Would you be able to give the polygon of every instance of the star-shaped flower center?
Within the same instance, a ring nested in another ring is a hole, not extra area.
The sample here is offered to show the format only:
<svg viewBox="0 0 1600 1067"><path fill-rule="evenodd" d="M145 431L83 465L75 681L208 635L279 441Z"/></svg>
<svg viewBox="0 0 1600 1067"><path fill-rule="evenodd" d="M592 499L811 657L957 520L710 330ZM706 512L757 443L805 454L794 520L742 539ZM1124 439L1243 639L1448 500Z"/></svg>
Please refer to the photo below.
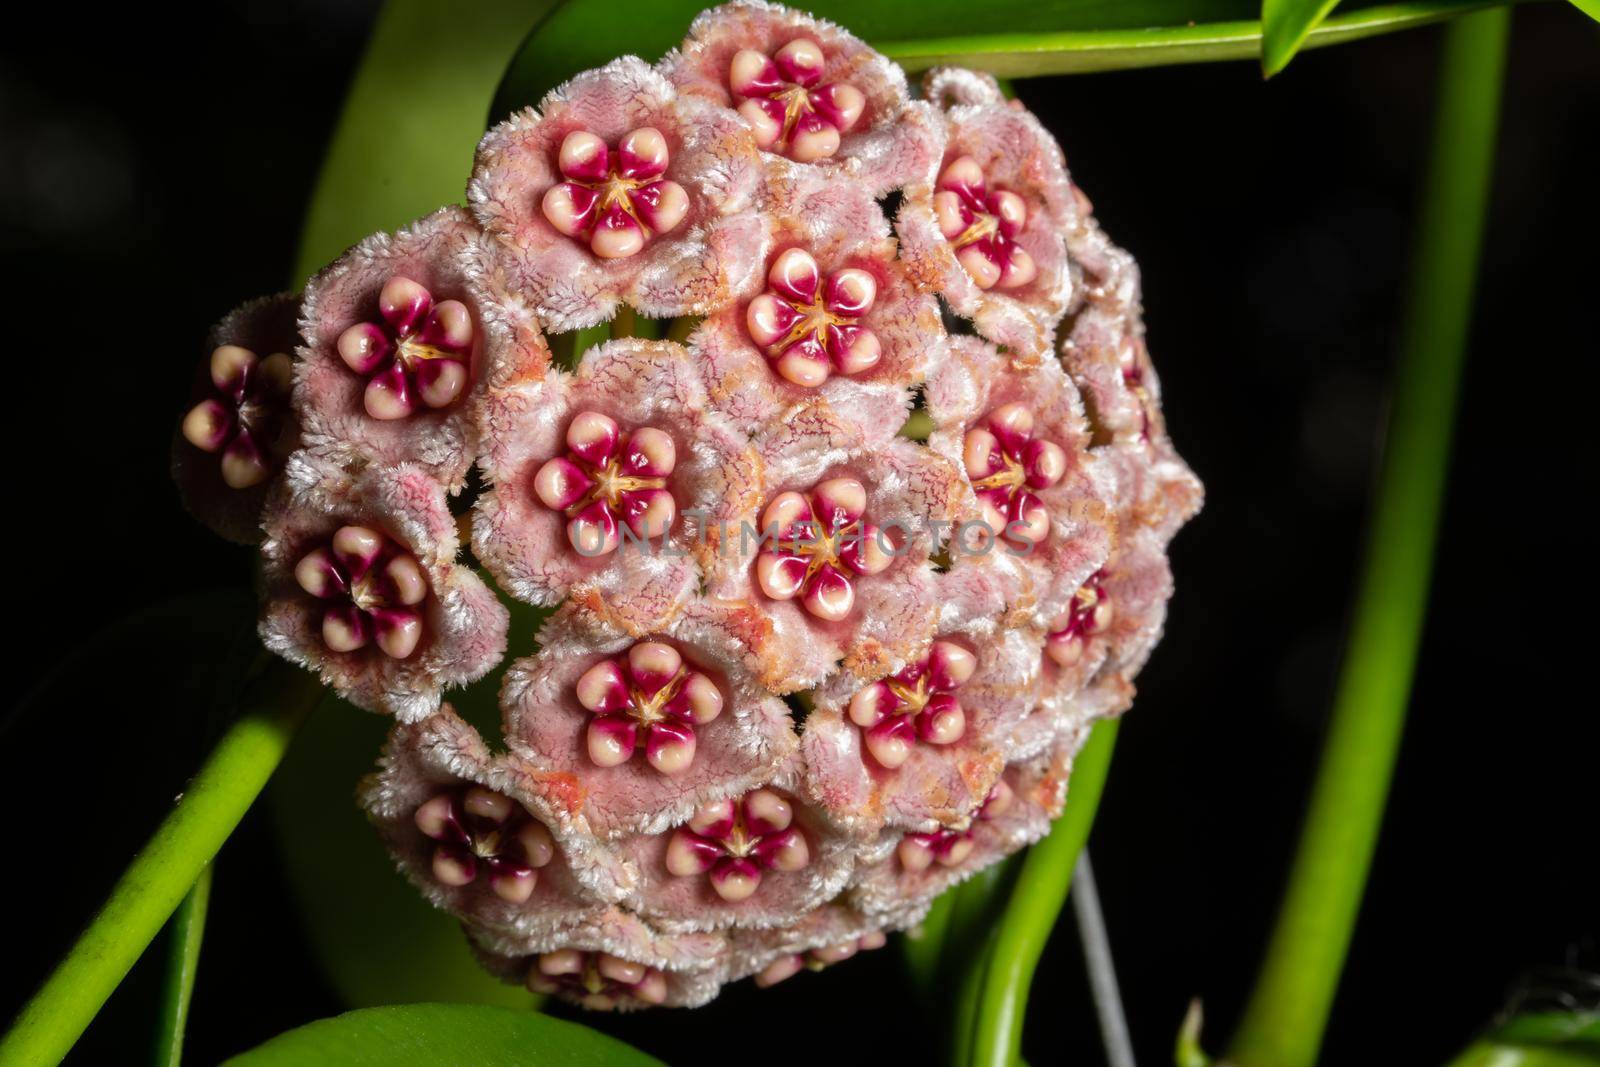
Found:
<svg viewBox="0 0 1600 1067"><path fill-rule="evenodd" d="M847 618L854 606L856 577L879 574L893 562L894 552L880 528L864 520L867 493L861 482L851 477L836 477L817 484L807 495L791 490L779 494L766 506L761 519L763 546L756 560L756 582L766 596L776 600L800 599L807 612L827 622Z"/></svg>
<svg viewBox="0 0 1600 1067"><path fill-rule="evenodd" d="M1145 378L1143 345L1132 338L1124 338L1118 353L1120 370L1125 386L1132 392L1139 403L1141 419L1139 434L1141 440L1148 438L1151 416L1152 399Z"/></svg>
<svg viewBox="0 0 1600 1067"><path fill-rule="evenodd" d="M674 831L668 845L665 861L668 871L679 878L706 874L713 890L723 899L732 903L747 899L759 888L764 870L793 872L805 868L811 860L806 838L793 824L793 812L790 802L775 791L765 788L700 808L687 825Z"/></svg>
<svg viewBox="0 0 1600 1067"><path fill-rule="evenodd" d="M765 151L786 155L797 162L811 162L833 156L839 149L841 136L851 131L861 119L867 101L861 91L846 82L821 83L826 60L820 44L808 38L795 38L769 56L752 48L739 51L730 62L728 81L733 96L740 101L738 111L751 126L758 146Z"/></svg>
<svg viewBox="0 0 1600 1067"><path fill-rule="evenodd" d="M980 288L1016 289L1029 284L1037 274L1036 262L1017 240L1027 222L1028 203L1017 193L1001 189L988 190L981 165L970 156L959 156L946 165L937 182L933 202L935 218L943 236L950 242L960 263Z"/></svg>
<svg viewBox="0 0 1600 1067"><path fill-rule="evenodd" d="M587 748L590 759L602 768L624 764L641 746L650 765L663 774L677 774L691 766L696 750L696 728L715 720L723 709L723 694L707 675L693 669L673 646L655 640L635 644L624 657L602 660L583 674L575 685L578 702L594 715L587 728Z"/></svg>
<svg viewBox="0 0 1600 1067"><path fill-rule="evenodd" d="M676 448L670 435L653 427L642 427L625 434L615 420L596 411L582 411L572 419L566 434L567 455L548 460L535 475L534 491L547 508L562 512L568 517L567 532L572 548L587 557L606 555L619 547L623 526L640 542L665 535L676 518L676 501L666 484L676 465Z"/></svg>
<svg viewBox="0 0 1600 1067"><path fill-rule="evenodd" d="M186 440L205 452L220 453L220 469L224 484L239 491L259 484L270 475L280 458L273 454L288 412L292 380L291 358L281 351L260 359L255 352L234 344L216 347L209 360L209 380L215 392L198 403L186 414L180 428Z"/></svg>
<svg viewBox="0 0 1600 1067"><path fill-rule="evenodd" d="M1102 570L1093 575L1077 589L1070 604L1054 621L1046 640L1046 651L1053 662L1062 667L1071 667L1081 660L1088 638L1105 630L1114 619L1114 606L1104 583L1106 573Z"/></svg>
<svg viewBox="0 0 1600 1067"><path fill-rule="evenodd" d="M852 957L860 951L867 951L882 948L888 941L883 931L871 931L856 938L781 957L770 964L755 976L754 981L759 988L767 988L787 979L803 969L815 972Z"/></svg>
<svg viewBox="0 0 1600 1067"><path fill-rule="evenodd" d="M367 527L351 525L339 528L326 546L311 550L297 563L294 576L303 590L327 604L322 613L321 632L325 646L337 653L355 652L373 642L386 655L401 660L413 655L423 635L423 614L420 607L430 591L427 576L415 557L381 532Z"/></svg>
<svg viewBox="0 0 1600 1067"><path fill-rule="evenodd" d="M1051 441L1034 438L1034 415L1026 405L1011 402L989 413L980 425L968 430L964 442L964 464L984 515L984 521L995 532L1018 544L1037 545L1049 537L1050 515L1037 493L1056 485L1065 475L1067 459L1062 447Z"/></svg>
<svg viewBox="0 0 1600 1067"><path fill-rule="evenodd" d="M846 375L862 372L878 364L882 348L873 330L859 323L876 302L877 280L869 271L856 267L841 268L823 278L815 259L803 249L791 248L775 257L768 273L767 290L750 303L746 317L747 330L780 376L797 385L811 387L820 385L835 371Z"/></svg>
<svg viewBox="0 0 1600 1067"><path fill-rule="evenodd" d="M404 419L422 408L443 409L458 401L468 383L475 327L468 307L456 299L435 303L429 290L406 276L394 275L386 282L378 297L379 322L360 322L348 328L337 338L336 349L350 370L368 379L362 402L368 415L381 420Z"/></svg>
<svg viewBox="0 0 1600 1067"><path fill-rule="evenodd" d="M847 707L850 720L863 729L864 744L871 755L882 767L892 770L904 764L918 742L934 745L949 745L960 739L965 731L965 714L954 692L970 678L977 664L972 652L951 640L937 640L926 658L911 664L898 673L868 685L856 693Z"/></svg>
<svg viewBox="0 0 1600 1067"><path fill-rule="evenodd" d="M541 205L544 216L557 231L587 244L595 255L605 259L627 258L640 252L652 236L673 231L688 214L689 198L681 185L664 177L671 156L665 136L655 127L642 127L627 134L613 149L595 133L576 129L565 136L559 151L558 168L564 179L545 193Z"/></svg>
<svg viewBox="0 0 1600 1067"><path fill-rule="evenodd" d="M973 832L975 822L992 820L1010 810L1015 798L1009 786L1002 780L995 784L984 801L973 813L956 824L930 833L911 833L904 836L897 848L897 856L904 870L914 873L926 870L935 862L944 867L958 866L970 856L976 845Z"/></svg>
<svg viewBox="0 0 1600 1067"><path fill-rule="evenodd" d="M515 904L527 902L537 884L538 870L552 861L556 847L548 829L512 798L477 785L449 789L436 795L418 807L413 820L420 831L436 843L431 862L434 879L447 886L466 886L485 876L490 889L502 899Z"/></svg>
<svg viewBox="0 0 1600 1067"><path fill-rule="evenodd" d="M665 1000L667 989L665 976L657 969L604 952L564 949L542 954L532 962L526 984L531 991L543 994L565 993L576 998L584 1007L595 1010L607 1010L624 1003L659 1005Z"/></svg>

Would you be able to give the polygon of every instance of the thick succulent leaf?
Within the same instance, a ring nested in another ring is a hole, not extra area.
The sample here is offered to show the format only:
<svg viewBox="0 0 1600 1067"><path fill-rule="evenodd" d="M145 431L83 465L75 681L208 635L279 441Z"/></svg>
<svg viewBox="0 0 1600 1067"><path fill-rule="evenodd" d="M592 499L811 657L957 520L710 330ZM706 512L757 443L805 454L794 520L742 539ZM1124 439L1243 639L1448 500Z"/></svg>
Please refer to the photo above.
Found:
<svg viewBox="0 0 1600 1067"><path fill-rule="evenodd" d="M503 66L520 39L555 0L479 0L466 18L459 7L423 0L390 0L384 7L333 134L306 217L295 274L296 285L348 247L374 231L393 230L436 209L442 203L460 203L482 125L481 119Z"/></svg>
<svg viewBox="0 0 1600 1067"><path fill-rule="evenodd" d="M1330 13L1338 4L1340 0L1262 0L1262 35L1261 54L1263 73L1269 77L1283 69L1304 44L1308 36Z"/></svg>
<svg viewBox="0 0 1600 1067"><path fill-rule="evenodd" d="M660 1062L621 1042L583 1026L535 1013L488 1007L442 1004L411 1004L364 1009L312 1023L284 1033L250 1051L226 1061L227 1067L297 1067L310 1063L339 1064L345 1067L426 1067L470 1063L478 1067L521 1067L532 1062L551 1067L647 1067Z"/></svg>
<svg viewBox="0 0 1600 1067"><path fill-rule="evenodd" d="M974 10L969 0L892 0L867 6L842 0L820 0L802 6L818 16L835 20L913 72L950 63L1013 77L1082 72L1256 57L1263 45L1257 0L994 0L982 8L983 33L972 33ZM704 0L663 0L631 10L626 21L615 20L613 7L602 0L567 0L536 25L512 62L490 112L492 122L519 107L536 104L545 93L581 70L600 65L623 51L653 60L679 43ZM1352 3L1308 32L1303 47L1316 47L1425 24L1488 5L1482 0L1414 0L1396 4Z"/></svg>
<svg viewBox="0 0 1600 1067"><path fill-rule="evenodd" d="M1515 1017L1499 1026L1467 1048L1449 1067L1591 1067L1600 1062L1600 1017L1593 1012L1534 1012Z"/></svg>

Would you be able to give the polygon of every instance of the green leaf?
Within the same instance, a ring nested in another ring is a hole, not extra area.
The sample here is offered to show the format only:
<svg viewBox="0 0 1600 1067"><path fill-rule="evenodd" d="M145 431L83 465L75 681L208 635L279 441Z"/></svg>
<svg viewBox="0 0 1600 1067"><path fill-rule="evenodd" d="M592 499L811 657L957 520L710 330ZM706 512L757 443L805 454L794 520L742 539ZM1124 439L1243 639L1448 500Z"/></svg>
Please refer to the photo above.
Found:
<svg viewBox="0 0 1600 1067"><path fill-rule="evenodd" d="M1600 1064L1600 1015L1587 1013L1539 1012L1520 1015L1501 1025L1473 1044L1451 1062L1450 1067L1595 1067Z"/></svg>
<svg viewBox="0 0 1600 1067"><path fill-rule="evenodd" d="M1283 69L1300 49L1309 35L1329 14L1338 4L1340 0L1262 0L1262 40L1261 55L1263 74L1269 77Z"/></svg>
<svg viewBox="0 0 1600 1067"><path fill-rule="evenodd" d="M461 202L484 117L495 87L519 40L556 0L475 0L469 11L433 0L390 0L384 6L330 142L305 221L295 273L296 285L369 233L397 228L447 203Z"/></svg>
<svg viewBox="0 0 1600 1067"><path fill-rule="evenodd" d="M1516 1016L1495 1028L1491 1035L1495 1040L1524 1045L1553 1045L1586 1046L1592 1054L1600 1055L1600 1013L1590 1012L1530 1012Z"/></svg>
<svg viewBox="0 0 1600 1067"><path fill-rule="evenodd" d="M1591 18L1600 21L1600 0L1571 0L1572 4Z"/></svg>
<svg viewBox="0 0 1600 1067"><path fill-rule="evenodd" d="M488 1007L442 1004L420 1004L369 1008L314 1022L284 1033L249 1051L226 1061L225 1067L302 1067L306 1064L336 1064L340 1067L452 1067L468 1063L478 1067L660 1067L659 1062L633 1047L584 1026L535 1013Z"/></svg>
<svg viewBox="0 0 1600 1067"><path fill-rule="evenodd" d="M949 929L954 903L955 891L951 890L942 894L934 900L927 914L914 930L910 931L897 942L912 983L925 1008L931 1009L937 1006L936 996L940 988L940 963Z"/></svg>
<svg viewBox="0 0 1600 1067"><path fill-rule="evenodd" d="M867 5L845 0L821 0L804 6L819 16L835 20L914 72L947 63L974 67L1008 78L1257 57L1263 45L1257 0L993 0L982 7L983 33L973 34L974 9L969 0L895 0ZM575 74L628 52L653 60L681 42L692 19L705 5L701 0L662 0L630 10L627 20L618 20L609 0L567 0L541 20L517 52L495 97L490 118L496 121L517 108L537 104L544 94ZM1391 4L1355 3L1309 31L1303 46L1318 47L1429 23L1493 4L1481 0L1414 0Z"/></svg>

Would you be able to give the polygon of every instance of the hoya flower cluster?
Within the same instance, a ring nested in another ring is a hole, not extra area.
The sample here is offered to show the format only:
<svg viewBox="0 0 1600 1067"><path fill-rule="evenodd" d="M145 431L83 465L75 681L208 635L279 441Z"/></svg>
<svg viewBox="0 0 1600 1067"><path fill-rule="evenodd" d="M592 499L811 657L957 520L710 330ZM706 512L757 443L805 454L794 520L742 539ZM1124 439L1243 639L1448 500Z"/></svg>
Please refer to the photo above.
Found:
<svg viewBox="0 0 1600 1067"><path fill-rule="evenodd" d="M1131 705L1134 677L1159 636L1171 585L1165 546L1200 504L1200 487L1169 444L1141 325L1136 264L1102 235L1053 138L984 74L939 69L914 99L899 68L838 27L766 3L738 2L701 15L680 47L653 66L630 56L580 75L487 133L462 208L447 207L395 233L369 236L292 296L251 303L219 324L176 448L175 472L190 508L225 535L262 545L263 640L362 708L394 716L394 730L362 800L401 869L434 904L459 917L486 966L510 980L596 1008L701 1004L738 978L764 985L850 957L917 923L937 893L1048 832L1088 725ZM503 663L503 742L487 743L444 702L445 691L483 677ZM508 633L502 595L552 610L538 634ZM571 332L611 321L615 338L565 360Z"/></svg>

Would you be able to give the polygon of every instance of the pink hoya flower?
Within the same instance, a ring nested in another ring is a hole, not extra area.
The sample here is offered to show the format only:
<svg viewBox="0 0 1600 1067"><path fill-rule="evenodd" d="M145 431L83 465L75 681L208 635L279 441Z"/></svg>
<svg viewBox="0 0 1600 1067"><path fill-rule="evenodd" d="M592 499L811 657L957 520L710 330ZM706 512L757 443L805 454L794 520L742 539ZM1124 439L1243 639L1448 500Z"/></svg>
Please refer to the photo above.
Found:
<svg viewBox="0 0 1600 1067"><path fill-rule="evenodd" d="M392 235L378 233L357 245L308 283L301 319L303 361L296 378L295 404L304 425L306 447L314 454L344 467L416 463L452 491L461 488L478 446L476 408L492 363L514 357L512 339L484 317L471 279L481 237L470 217L460 208L445 208Z"/></svg>
<svg viewBox="0 0 1600 1067"><path fill-rule="evenodd" d="M1063 715L1104 715L1108 706L1113 714L1126 708L1116 706L1124 696L1131 701L1131 683L1160 638L1174 583L1164 550L1155 531L1140 528L1121 541L1106 567L1087 580L1069 607L1049 623L1045 642L1044 693L1047 700L1061 707Z"/></svg>
<svg viewBox="0 0 1600 1067"><path fill-rule="evenodd" d="M1160 387L1143 340L1137 265L1087 218L1068 241L1084 265L1084 301L1061 348L1064 366L1079 386L1094 435L1092 452L1114 480L1113 509L1119 534L1117 546L1104 567L1082 585L1069 606L1047 623L1044 710L1058 719L1083 721L1124 711L1132 702L1132 681L1159 637L1173 583L1164 548L1177 529L1198 511L1202 501L1201 485L1173 448L1162 417Z"/></svg>
<svg viewBox="0 0 1600 1067"><path fill-rule="evenodd" d="M186 508L225 539L255 545L261 541L260 518L263 504L299 434L290 403L299 297L284 294L255 300L233 311L212 329L189 407L182 418L173 446L172 469Z"/></svg>
<svg viewBox="0 0 1600 1067"><path fill-rule="evenodd" d="M674 830L668 843L664 864L675 877L692 879L705 874L706 882L721 900L734 903L748 899L759 889L764 871L796 872L808 867L811 857L805 834L794 826L791 802L774 790L764 788L699 807L687 824Z"/></svg>
<svg viewBox="0 0 1600 1067"><path fill-rule="evenodd" d="M1173 448L1162 413L1160 384L1143 338L1138 270L1131 257L1110 243L1091 219L1072 243L1084 249L1097 271L1085 274L1085 301L1061 347L1062 362L1080 390L1094 434L1095 451L1114 472L1117 488L1117 510L1123 524L1155 529L1164 543L1199 510L1204 495L1199 482Z"/></svg>
<svg viewBox="0 0 1600 1067"><path fill-rule="evenodd" d="M397 723L391 733L378 771L362 782L361 803L403 872L434 905L518 944L555 944L572 931L600 922L608 902L619 899L631 885L632 873L592 842L582 824L560 818L552 801L560 788L509 757L492 755L478 734L448 706L414 723Z"/></svg>
<svg viewBox="0 0 1600 1067"><path fill-rule="evenodd" d="M1012 732L1034 707L1039 695L1039 637L1021 624L1028 612L1013 607L1022 584L1018 570L999 558L963 560L934 579L935 598L940 605L937 628L929 644L897 670L882 677L842 670L816 692L816 706L806 720L802 743L810 798L837 823L859 833L874 833L887 826L913 830L949 822L966 814L992 790L1011 751Z"/></svg>
<svg viewBox="0 0 1600 1067"><path fill-rule="evenodd" d="M803 970L819 971L850 958L858 953L883 947L888 942L882 918L869 916L843 903L829 903L813 910L788 927L764 930L733 930L729 936L727 982L750 976L758 988L766 988L788 979ZM921 921L927 906L922 903L893 921L896 926L911 926Z"/></svg>
<svg viewBox="0 0 1600 1067"><path fill-rule="evenodd" d="M475 575L454 563L458 548L455 522L448 509L442 488L419 467L406 465L393 468L369 468L351 481L326 467L315 491L296 490L285 484L267 505L263 551L264 609L259 631L267 648L320 674L341 696L358 706L416 721L438 707L443 686L464 684L483 676L499 661L505 646L507 611Z"/></svg>
<svg viewBox="0 0 1600 1067"><path fill-rule="evenodd" d="M853 843L804 802L797 788L801 765L793 760L761 787L701 805L683 824L656 833L632 835L617 842L617 851L639 871L639 885L624 904L662 930L676 932L713 931L736 927L755 929L779 927L840 893L850 876L854 858Z"/></svg>
<svg viewBox="0 0 1600 1067"><path fill-rule="evenodd" d="M540 651L511 665L502 692L508 745L530 765L570 783L561 803L603 834L657 832L689 818L698 807L769 780L797 748L787 709L748 669L737 610L698 598L666 628L641 638L622 632L579 604L562 609L540 633Z"/></svg>
<svg viewBox="0 0 1600 1067"><path fill-rule="evenodd" d="M882 930L873 930L856 937L809 949L802 953L791 953L778 958L757 973L754 979L756 986L767 988L787 979L803 969L818 970L849 959L859 952L878 949L887 944L887 936Z"/></svg>
<svg viewBox="0 0 1600 1067"><path fill-rule="evenodd" d="M707 533L753 505L760 484L757 457L746 439L706 406L705 388L695 361L673 342L627 339L609 342L587 353L576 373L553 372L543 380L492 391L485 404L483 472L494 488L474 508L473 551L507 592L531 603L553 605L568 597L587 603L628 633L642 634L671 620L694 589L696 555L713 550Z"/></svg>
<svg viewBox="0 0 1600 1067"><path fill-rule="evenodd" d="M1109 471L1088 450L1090 436L1075 389L1055 362L1024 366L977 338L956 338L950 342L951 357L930 376L925 392L925 406L935 426L928 446L960 463L980 507L984 529L970 531L979 542L985 533L998 539L990 553L1017 562L1026 576L1030 593L1042 615L1052 617L1062 609L1084 580L1105 562L1117 531L1111 505L1116 490ZM971 547L964 531L958 531L957 551Z"/></svg>
<svg viewBox="0 0 1600 1067"><path fill-rule="evenodd" d="M931 71L923 86L930 101L943 108L943 140L934 164L908 189L896 223L907 271L924 289L938 293L956 313L971 320L978 332L1022 360L1039 361L1050 351L1056 322L1067 308L1073 282L1064 235L1076 226L1076 208L1059 146L1037 120L1016 102L1006 103L992 77L962 70Z"/></svg>
<svg viewBox="0 0 1600 1067"><path fill-rule="evenodd" d="M752 635L751 646L772 684L782 692L814 685L831 673L837 660L864 667L907 654L925 641L934 623L929 556L962 516L964 484L958 471L934 451L902 438L876 444L821 405L807 405L765 428L755 441L763 477L760 509L740 515L738 530L725 533L719 553L708 562L708 586L713 595L746 603L766 620L762 633Z"/></svg>
<svg viewBox="0 0 1600 1067"><path fill-rule="evenodd" d="M876 764L890 771L902 767L917 744L944 746L958 741L966 733L966 716L957 692L971 677L976 667L976 655L956 641L935 639L926 657L914 662L898 672L861 688L851 699L846 711L851 721L862 730L865 747Z"/></svg>
<svg viewBox="0 0 1600 1067"><path fill-rule="evenodd" d="M798 404L820 400L876 438L887 439L905 421L912 390L942 353L943 330L935 298L917 291L905 277L886 221L866 185L837 176L804 175L784 185L768 214L774 235L763 281L751 297L710 315L689 339L690 351L704 363L712 403L743 428L754 430Z"/></svg>
<svg viewBox="0 0 1600 1067"><path fill-rule="evenodd" d="M864 181L875 196L910 181L937 151L937 129L930 111L908 102L905 76L899 67L838 26L774 4L743 0L706 11L696 19L682 48L663 59L662 68L685 95L699 97L736 110L752 130L758 147L771 158L847 174Z"/></svg>
<svg viewBox="0 0 1600 1067"><path fill-rule="evenodd" d="M747 127L736 117L697 99L681 98L668 80L636 58L627 57L579 76L550 93L537 108L520 112L490 130L480 145L468 196L476 216L500 244L512 283L540 309L546 331L566 331L608 320L622 302L649 316L701 314L722 306L752 280L763 251L763 227L754 207L763 182L760 158Z"/></svg>
<svg viewBox="0 0 1600 1067"><path fill-rule="evenodd" d="M403 874L434 904L458 918L484 967L507 981L593 1009L703 1005L729 980L768 985L848 958L921 921L936 894L1047 833L1090 721L1126 710L1172 594L1166 544L1200 504L1200 486L1171 446L1144 340L1136 265L1099 230L1052 137L983 74L939 70L913 103L899 68L838 27L771 4L740 0L697 18L684 45L652 67L630 56L580 75L490 131L479 147L466 210L451 207L356 245L309 284L295 331L293 297L246 306L218 327L173 460L188 505L243 540L262 522L262 640L357 704L398 720L360 799ZM473 555L507 595L554 611L501 686L504 751L495 751L442 700L444 689L483 677L502 658L509 615L487 585L458 561L458 528L470 525ZM586 351L570 370L553 367L545 335L603 323L626 303L675 340L617 339ZM918 404L932 426L926 444L898 434ZM941 305L975 329L946 332ZM878 197L901 197L892 230Z"/></svg>
<svg viewBox="0 0 1600 1067"><path fill-rule="evenodd" d="M481 929L467 928L480 960L489 971L507 981L524 985L532 992L554 996L592 1010L631 1010L659 1006L693 1007L711 1000L719 990L727 956L726 938L716 933L665 934L654 930L636 916L612 907L593 920L548 941L555 947L522 948L507 940L486 936Z"/></svg>
<svg viewBox="0 0 1600 1067"><path fill-rule="evenodd" d="M1046 834L1064 806L1071 763L1088 733L1082 729L1058 734L1048 752L1009 764L990 792L961 817L930 831L899 834L890 853L859 875L850 899L866 914L893 913L909 900L930 899L954 884Z"/></svg>

